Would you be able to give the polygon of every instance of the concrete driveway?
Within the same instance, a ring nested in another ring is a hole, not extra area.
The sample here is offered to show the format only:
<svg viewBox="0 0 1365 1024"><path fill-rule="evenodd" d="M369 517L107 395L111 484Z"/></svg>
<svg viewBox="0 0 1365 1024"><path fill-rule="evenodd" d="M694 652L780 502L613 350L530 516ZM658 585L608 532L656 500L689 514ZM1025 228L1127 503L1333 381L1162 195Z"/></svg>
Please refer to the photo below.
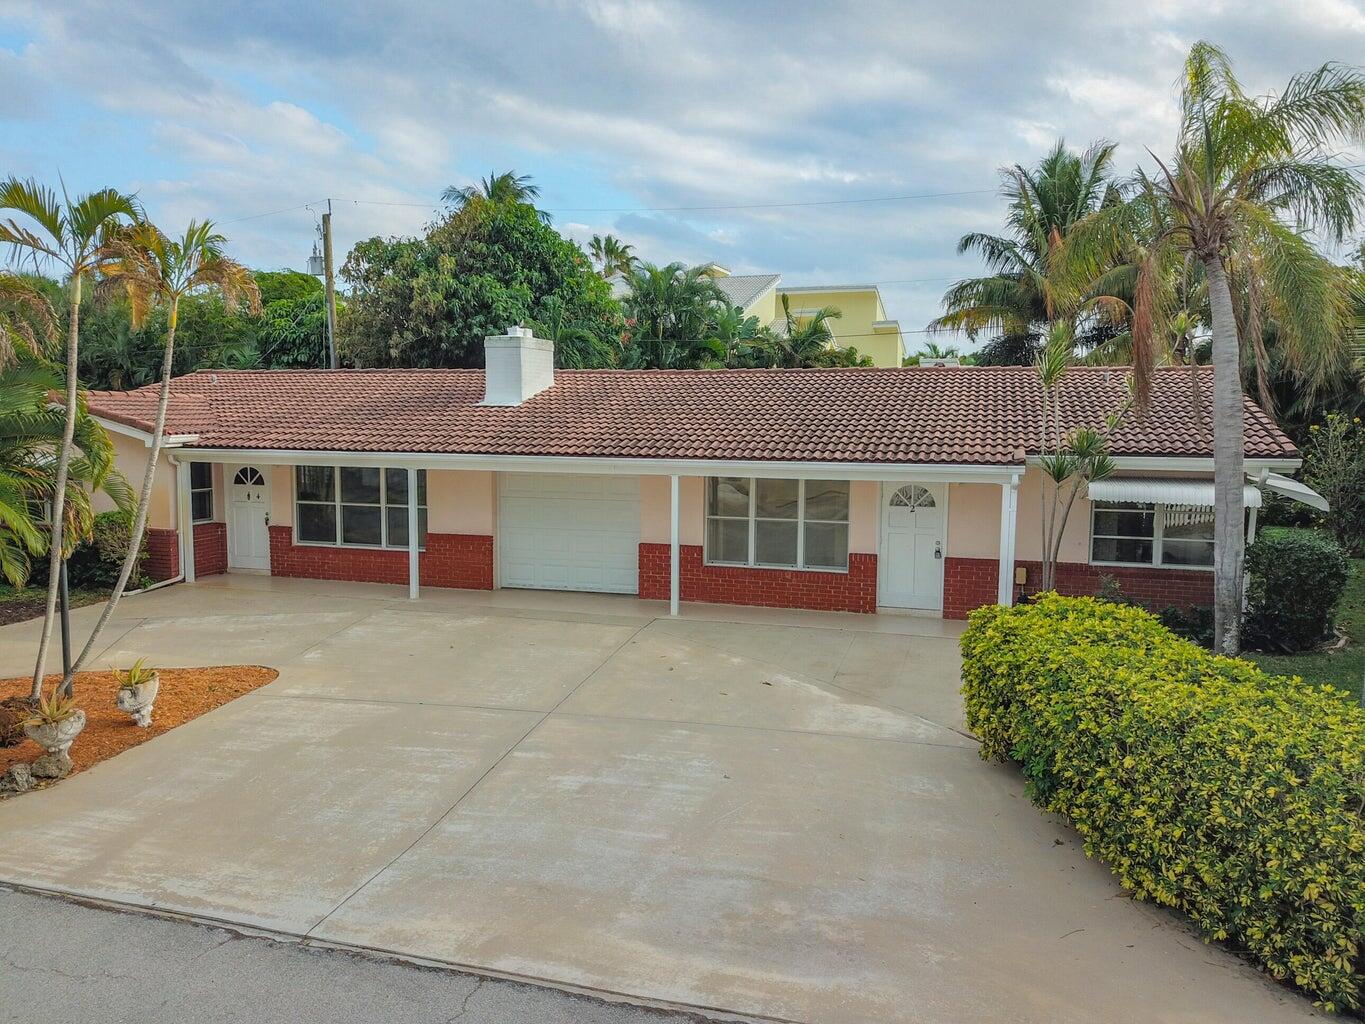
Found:
<svg viewBox="0 0 1365 1024"><path fill-rule="evenodd" d="M412 605L394 588L232 576L135 597L123 603L102 662L124 664L141 655L158 665L265 663L281 670L276 682L47 791L0 803L0 880L560 985L777 1020L811 1022L1230 1022L1316 1019L1307 1004L1196 937L1170 915L1124 898L1103 866L1086 860L1074 835L1029 806L1015 770L983 763L962 727L955 626L934 620L695 607L674 621L649 602L578 595L434 592ZM0 674L31 669L33 624L0 628ZM77 612L77 636L95 613Z"/></svg>

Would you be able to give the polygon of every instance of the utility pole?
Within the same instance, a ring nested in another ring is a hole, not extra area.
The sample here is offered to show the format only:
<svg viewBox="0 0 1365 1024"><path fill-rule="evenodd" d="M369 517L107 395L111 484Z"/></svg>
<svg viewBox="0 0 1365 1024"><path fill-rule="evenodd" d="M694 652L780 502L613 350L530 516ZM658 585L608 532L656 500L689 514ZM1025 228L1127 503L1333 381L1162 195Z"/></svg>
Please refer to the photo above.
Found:
<svg viewBox="0 0 1365 1024"><path fill-rule="evenodd" d="M332 237L331 224L331 200L328 198L328 210L322 217L323 247L325 283L326 318L329 367L333 370L339 369L339 359L335 339L336 312Z"/></svg>

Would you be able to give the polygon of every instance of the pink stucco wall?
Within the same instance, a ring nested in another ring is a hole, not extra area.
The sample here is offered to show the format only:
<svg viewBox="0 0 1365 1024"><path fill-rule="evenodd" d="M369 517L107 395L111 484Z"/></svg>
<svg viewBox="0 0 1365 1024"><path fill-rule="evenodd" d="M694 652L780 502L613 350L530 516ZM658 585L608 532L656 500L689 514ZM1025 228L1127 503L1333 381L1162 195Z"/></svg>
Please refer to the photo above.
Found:
<svg viewBox="0 0 1365 1024"><path fill-rule="evenodd" d="M151 504L149 510L148 527L158 529L174 529L176 525L176 492L175 469L163 451L154 479ZM139 492L147 464L148 449L141 440L110 431L109 435L114 447L116 464L127 479L135 494ZM114 509L114 503L101 492L93 496L94 511L100 512Z"/></svg>
<svg viewBox="0 0 1365 1024"><path fill-rule="evenodd" d="M999 554L999 521L1001 502L1001 488L998 484L976 483L955 483L948 486L948 523L946 552L949 557L998 559Z"/></svg>

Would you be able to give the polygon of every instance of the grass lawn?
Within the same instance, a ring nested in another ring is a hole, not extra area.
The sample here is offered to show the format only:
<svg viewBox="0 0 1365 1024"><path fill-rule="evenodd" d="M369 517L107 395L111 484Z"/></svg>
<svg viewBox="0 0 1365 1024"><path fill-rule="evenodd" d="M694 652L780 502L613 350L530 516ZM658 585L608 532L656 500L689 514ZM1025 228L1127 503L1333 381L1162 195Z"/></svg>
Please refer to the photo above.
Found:
<svg viewBox="0 0 1365 1024"><path fill-rule="evenodd" d="M1267 671L1278 674L1297 675L1310 682L1331 684L1349 692L1362 701L1362 689L1365 685L1365 559L1354 559L1351 563L1352 571L1338 611L1337 624L1350 638L1351 644L1344 651L1329 653L1320 652L1291 655L1279 655L1252 653L1244 655Z"/></svg>
<svg viewBox="0 0 1365 1024"><path fill-rule="evenodd" d="M24 621L31 618L39 617L44 613L47 589L31 587L17 590L6 583L0 583L0 625ZM105 600L111 592L106 588L75 587L70 592L71 607L75 608Z"/></svg>

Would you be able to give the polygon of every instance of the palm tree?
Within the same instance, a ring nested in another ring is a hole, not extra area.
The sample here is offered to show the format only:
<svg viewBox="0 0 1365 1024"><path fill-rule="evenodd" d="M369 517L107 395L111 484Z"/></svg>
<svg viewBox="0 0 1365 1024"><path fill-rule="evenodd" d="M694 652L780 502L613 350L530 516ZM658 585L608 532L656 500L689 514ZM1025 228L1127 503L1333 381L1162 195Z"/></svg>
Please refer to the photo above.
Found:
<svg viewBox="0 0 1365 1024"><path fill-rule="evenodd" d="M61 196L31 179L23 180L11 177L0 184L0 210L21 216L36 226L30 227L12 217L0 220L0 243L7 243L40 265L47 262L62 267L68 276L68 332L65 356L65 403L64 426L53 479L48 594L33 679L35 690L42 684L55 615L60 563L64 546L65 504L78 411L78 352L80 305L84 280L96 272L107 257L109 240L129 223L141 220L142 211L134 198L109 188L72 199L64 190Z"/></svg>
<svg viewBox="0 0 1365 1024"><path fill-rule="evenodd" d="M1186 58L1181 97L1181 124L1174 160L1160 161L1155 177L1138 171L1134 201L1093 215L1070 235L1068 258L1092 269L1108 260L1133 237L1155 225L1138 272L1133 314L1133 351L1139 398L1145 394L1157 340L1170 332L1174 305L1168 302L1162 284L1166 268L1188 256L1200 265L1207 290L1212 339L1215 476L1215 647L1220 653L1235 654L1240 650L1244 548L1244 437L1241 345L1249 344L1259 359L1264 324L1273 319L1283 357L1310 389L1330 379L1343 366L1352 316L1348 274L1320 255L1309 238L1311 230L1338 241L1353 229L1363 196L1361 182L1332 158L1330 147L1339 140L1365 141L1365 73L1332 63L1292 78L1279 96L1251 97L1243 91L1223 50L1199 41ZM1151 210L1165 213L1154 221Z"/></svg>
<svg viewBox="0 0 1365 1024"><path fill-rule="evenodd" d="M134 326L141 327L153 305L166 306L167 324L161 372L161 386L151 442L128 547L118 580L90 636L62 685L69 696L72 676L85 661L113 613L136 564L146 524L156 468L162 448L168 406L180 302L186 294L211 290L219 293L230 310L244 300L253 314L260 311L259 289L249 269L224 254L225 239L209 221L190 222L181 240L170 239L151 223L137 226L112 243L110 257L102 268L101 288L126 293Z"/></svg>
<svg viewBox="0 0 1365 1024"><path fill-rule="evenodd" d="M728 301L712 278L700 267L688 268L676 262L663 267L642 263L635 265L626 276L627 293L622 302L624 312L630 324L630 347L623 356L623 364L655 368L684 368L699 366L714 353L714 347L705 344L709 326L717 314L728 307Z"/></svg>
<svg viewBox="0 0 1365 1024"><path fill-rule="evenodd" d="M572 318L567 305L559 295L550 295L541 300L533 325L536 335L555 342L554 357L557 366L576 369L609 367L613 365L615 353L613 345L602 337L602 331L589 322Z"/></svg>
<svg viewBox="0 0 1365 1024"><path fill-rule="evenodd" d="M1122 197L1110 174L1115 144L1100 140L1080 155L1071 151L1060 140L1034 169L1018 165L1002 170L1002 194L1009 202L1006 236L975 232L962 236L957 247L958 254L979 253L990 272L989 276L962 280L950 287L943 299L945 314L930 323L930 331L964 331L973 341L982 330L998 332L994 347L1032 356L1052 321L1102 309L1109 294L1105 289L1083 290L1078 296L1061 295L1053 269L1052 254L1074 224L1097 209L1117 204ZM1078 332L1078 342L1084 346L1087 339Z"/></svg>
<svg viewBox="0 0 1365 1024"><path fill-rule="evenodd" d="M773 338L770 329L761 323L756 315L745 315L742 308L728 304L721 308L713 310L708 321L703 342L711 351L711 356L705 363L709 368L740 368L766 365Z"/></svg>
<svg viewBox="0 0 1365 1024"><path fill-rule="evenodd" d="M774 366L792 368L819 365L822 361L822 356L836 341L829 322L842 316L841 311L833 306L822 307L810 313L794 313L790 307L789 294L783 293L780 298L784 323L783 330L774 333L771 345Z"/></svg>
<svg viewBox="0 0 1365 1024"><path fill-rule="evenodd" d="M57 316L49 301L28 279L0 271L0 573L16 588L27 583L33 557L47 550L48 539L36 511L52 499L55 481L55 452L64 433L65 411L53 407L49 396L63 388L62 376L44 358L56 342ZM66 555L91 534L94 513L86 486L104 488L122 508L127 504L127 485L114 467L113 449L106 434L80 407L73 433L73 447L78 454L70 461L68 497L63 508Z"/></svg>
<svg viewBox="0 0 1365 1024"><path fill-rule="evenodd" d="M49 538L38 509L46 509L55 495L55 456L64 436L64 411L50 402L50 395L63 387L62 373L35 354L24 350L0 369L0 572L15 587L23 586L29 576L32 558L47 551ZM76 547L93 536L94 511L90 492L102 489L121 510L131 510L131 492L116 468L114 450L106 432L86 411L80 400L72 439L73 456L68 465L67 498L63 506L63 557L69 557ZM41 693L36 685L30 695Z"/></svg>
<svg viewBox="0 0 1365 1024"><path fill-rule="evenodd" d="M532 183L530 175L517 175L513 170L499 174L492 173L475 184L461 187L449 186L442 192L442 201L453 205L460 214L474 215L477 211L491 207L522 205L533 206L540 195L540 188ZM536 210L542 222L549 224L551 217L544 211Z"/></svg>
<svg viewBox="0 0 1365 1024"><path fill-rule="evenodd" d="M624 277L629 274L635 263L632 246L609 234L603 236L594 234L589 244L589 254L600 276L607 280L617 275Z"/></svg>

